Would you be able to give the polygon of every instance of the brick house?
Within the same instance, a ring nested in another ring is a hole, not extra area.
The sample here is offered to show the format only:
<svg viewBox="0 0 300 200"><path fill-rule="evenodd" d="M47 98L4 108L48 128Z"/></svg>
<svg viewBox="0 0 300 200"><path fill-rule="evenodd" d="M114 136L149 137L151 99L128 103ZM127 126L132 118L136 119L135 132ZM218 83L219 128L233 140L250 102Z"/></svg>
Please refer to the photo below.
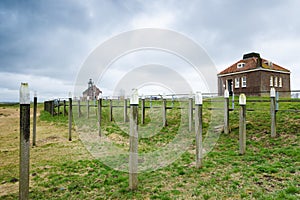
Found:
<svg viewBox="0 0 300 200"><path fill-rule="evenodd" d="M102 91L98 88L96 86L92 80L91 78L88 83L88 87L83 93L82 101L83 100L88 100L86 99L93 100L97 99L97 98Z"/></svg>
<svg viewBox="0 0 300 200"><path fill-rule="evenodd" d="M225 88L229 90L230 95L235 94L245 93L247 95L264 96L268 96L271 87L275 87L276 91L287 91L282 96L290 96L290 71L268 60L261 58L258 53L251 53L243 55L243 59L233 64L229 67L222 71L218 75L218 91L219 95L223 95Z"/></svg>

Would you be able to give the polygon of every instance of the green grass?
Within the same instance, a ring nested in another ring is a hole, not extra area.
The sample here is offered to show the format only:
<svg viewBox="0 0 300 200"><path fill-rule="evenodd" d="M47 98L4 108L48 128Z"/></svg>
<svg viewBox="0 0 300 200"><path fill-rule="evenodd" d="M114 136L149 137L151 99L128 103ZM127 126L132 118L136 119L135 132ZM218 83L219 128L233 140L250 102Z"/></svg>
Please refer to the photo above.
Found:
<svg viewBox="0 0 300 200"><path fill-rule="evenodd" d="M247 147L245 155L238 155L238 122L239 118L238 105L234 111L230 112L230 122L231 132L227 135L222 134L214 148L203 160L203 166L200 170L195 168L195 141L192 142L187 151L171 164L155 171L140 173L138 177L139 182L138 190L133 192L128 189L128 173L114 170L107 166L100 159L83 158L73 162L71 158L58 162L54 158L46 163L36 163L30 174L32 185L30 189L30 199L37 199L295 199L299 199L300 195L300 171L299 128L300 120L299 113L277 112L277 129L278 137L270 138L270 115L268 111L269 103L252 103L248 105L256 111L248 111L246 116L247 124ZM139 153L146 153L154 151L166 145L176 137L181 121L181 111L176 109L167 111L168 126L160 129L150 138L139 138ZM109 122L108 117L109 110L107 106L103 110L102 127L103 133L122 148L128 151L128 124L123 122L123 108L116 108L114 112L114 122ZM83 121L76 119L76 106L74 109L74 120L79 126L85 123L90 125L94 131L97 127L96 112L91 111L91 118L87 120L86 107L82 106ZM48 123L57 123L66 126L67 118L55 116L42 112L40 119ZM211 113L207 110L211 103L204 103L204 138L209 125ZM157 122L149 117L148 109L145 125L139 125L142 127ZM17 193L0 197L4 199L17 199ZM292 107L289 103L281 103L280 109ZM293 103L293 107L299 108L300 103ZM161 105L159 101L152 103L157 106ZM113 102L118 104L122 105L122 102ZM181 125L187 128L186 124Z"/></svg>

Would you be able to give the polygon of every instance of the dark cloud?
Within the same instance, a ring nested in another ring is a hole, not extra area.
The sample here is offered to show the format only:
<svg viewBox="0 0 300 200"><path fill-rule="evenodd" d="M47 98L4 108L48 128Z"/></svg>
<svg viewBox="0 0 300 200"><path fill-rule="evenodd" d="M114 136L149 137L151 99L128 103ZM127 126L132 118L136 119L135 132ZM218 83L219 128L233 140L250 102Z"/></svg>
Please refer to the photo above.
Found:
<svg viewBox="0 0 300 200"><path fill-rule="evenodd" d="M299 2L293 0L255 1L243 1L235 0L221 1L217 0L205 1L178 1L172 0L160 1L100 0L81 1L77 0L45 0L41 1L33 0L22 1L2 0L0 4L0 73L2 77L7 73L39 77L43 81L53 78L60 80L62 84L72 85L83 62L96 47L111 36L136 28L146 27L165 28L178 31L190 37L204 47L215 62L220 70L241 57L243 53L250 51L258 51L267 58L286 67L292 66L293 77L300 73L296 66L300 61L298 54L300 43L300 21L298 15ZM0 90L2 94L9 89L7 83L1 81ZM12 81L21 82L24 77L19 75ZM296 86L300 84L296 81L292 85Z"/></svg>

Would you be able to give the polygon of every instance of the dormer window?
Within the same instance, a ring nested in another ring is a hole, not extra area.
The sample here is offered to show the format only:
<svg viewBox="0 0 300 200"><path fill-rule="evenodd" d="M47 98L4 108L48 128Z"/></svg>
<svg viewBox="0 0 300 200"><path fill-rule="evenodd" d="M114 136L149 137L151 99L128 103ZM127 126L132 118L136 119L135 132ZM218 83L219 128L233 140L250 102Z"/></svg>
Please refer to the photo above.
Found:
<svg viewBox="0 0 300 200"><path fill-rule="evenodd" d="M243 68L245 65L245 63L238 63L237 66L237 68Z"/></svg>

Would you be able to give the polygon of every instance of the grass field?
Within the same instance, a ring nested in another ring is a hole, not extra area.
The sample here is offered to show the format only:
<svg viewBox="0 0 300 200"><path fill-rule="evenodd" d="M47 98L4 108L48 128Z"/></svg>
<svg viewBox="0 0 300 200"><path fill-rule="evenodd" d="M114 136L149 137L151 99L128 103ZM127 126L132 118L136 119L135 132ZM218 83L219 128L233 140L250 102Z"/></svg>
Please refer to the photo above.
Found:
<svg viewBox="0 0 300 200"><path fill-rule="evenodd" d="M299 142L300 114L291 112L277 112L277 131L279 136L275 138L270 138L270 116L268 103L252 103L246 106L256 110L247 112L247 147L246 154L242 156L238 154L238 105L230 115L231 132L227 135L222 134L214 148L203 160L203 166L200 170L195 168L195 146L193 141L186 152L181 155L176 161L166 167L150 172L140 173L138 177L139 183L137 191L133 192L128 189L128 173L114 170L104 164L101 160L93 158L79 139L79 133L73 130L73 140L68 142L68 133L67 118L62 116L51 116L47 113L42 111L42 105L39 104L39 114L37 128L37 146L31 148L30 185L30 199L37 199L300 199L300 157ZM0 199L18 199L19 141L19 105L0 105L0 153L1 157L0 168ZM159 130L151 137L147 139L139 139L139 153L150 152L166 145L176 136L180 119L180 110L168 110L167 118L169 125ZM122 124L108 122L108 108L103 108L103 134L112 140L121 148L128 150L128 136L125 129L119 128ZM204 103L204 133L208 128L211 113L206 109L211 105ZM279 109L300 109L300 103L281 103ZM122 112L115 109L114 114L116 121L122 118ZM146 124L151 122L151 119L146 117ZM73 113L76 122L76 106ZM96 113L92 109L90 113ZM85 113L84 106L82 112Z"/></svg>

